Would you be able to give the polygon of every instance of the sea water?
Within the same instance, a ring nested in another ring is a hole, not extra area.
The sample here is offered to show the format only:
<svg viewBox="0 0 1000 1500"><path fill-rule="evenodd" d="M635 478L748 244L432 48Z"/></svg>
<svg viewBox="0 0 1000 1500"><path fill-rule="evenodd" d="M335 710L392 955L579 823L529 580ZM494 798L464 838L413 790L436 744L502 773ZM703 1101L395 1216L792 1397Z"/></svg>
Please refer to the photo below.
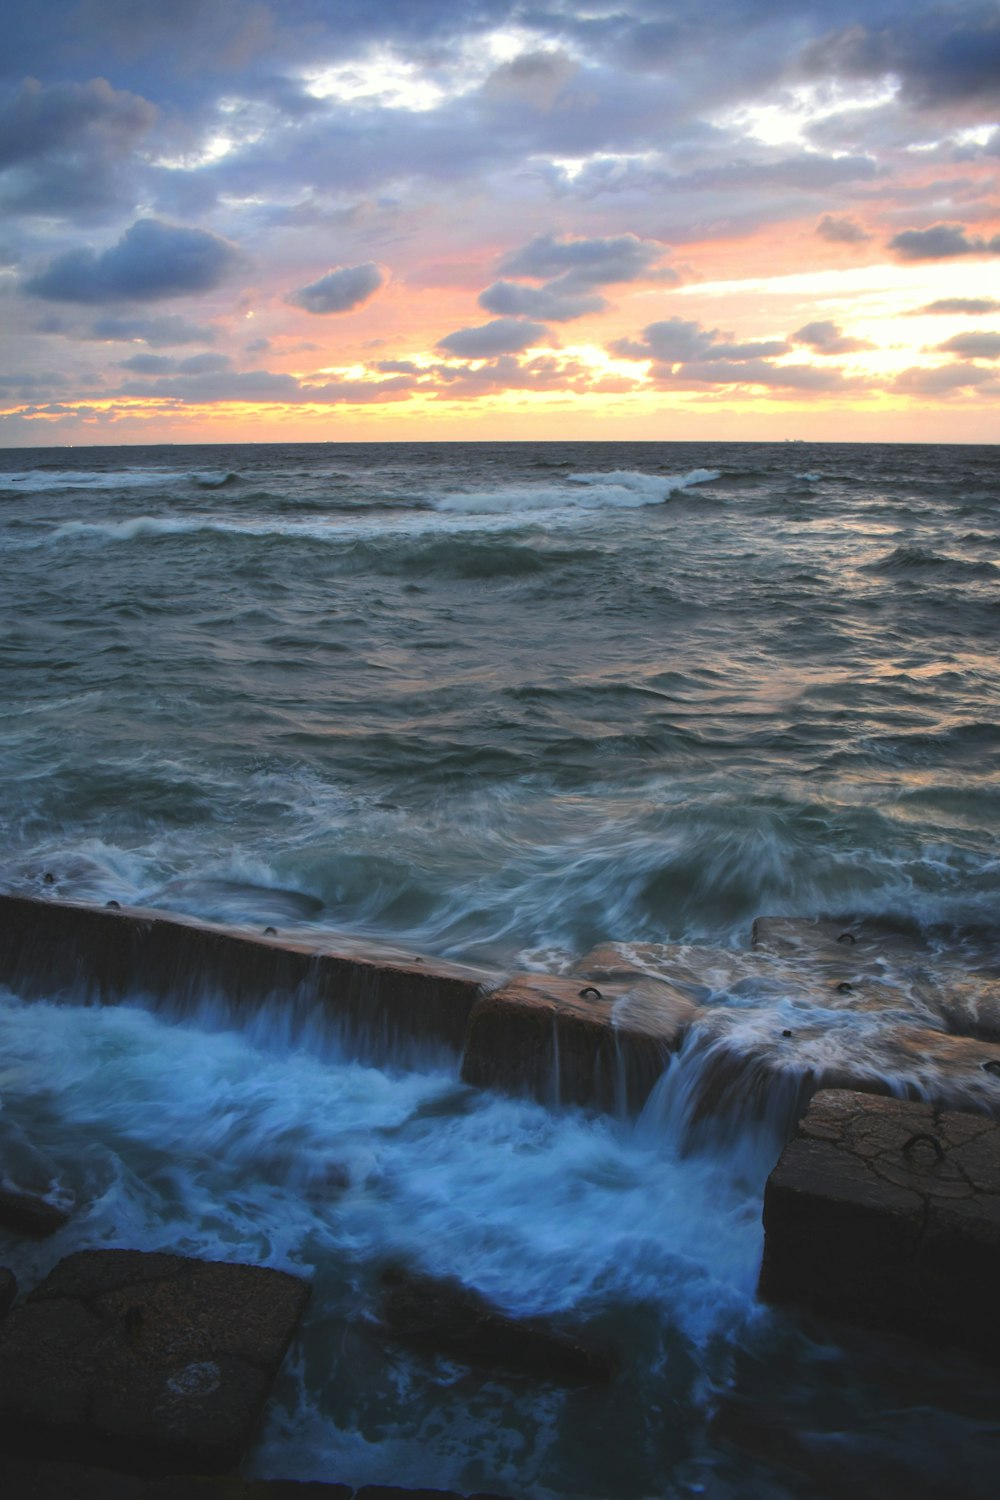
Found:
<svg viewBox="0 0 1000 1500"><path fill-rule="evenodd" d="M343 931L502 968L560 969L604 939L711 944L740 956L755 914L879 916L937 946L998 955L1000 450L795 444L330 445L8 451L0 456L0 594L3 709L0 888L74 899L155 905L219 921ZM698 1047L684 1051L637 1122L476 1094L433 1059L414 1071L359 1063L317 1030L293 1035L267 1012L237 1030L213 1008L182 1018L133 1004L107 1011L0 995L0 1142L8 1174L76 1204L59 1245L3 1250L27 1286L70 1248L112 1243L267 1263L307 1274L314 1288L306 1329L281 1376L253 1473L490 1489L536 1500L861 1493L993 1494L996 1390L955 1355L915 1361L910 1351L762 1308L755 1300L763 1182L783 1142L781 1119L728 1118L703 1138L684 1128ZM624 1374L609 1388L564 1391L403 1352L377 1333L377 1275L390 1262L463 1277L506 1308L587 1326L620 1347Z"/></svg>

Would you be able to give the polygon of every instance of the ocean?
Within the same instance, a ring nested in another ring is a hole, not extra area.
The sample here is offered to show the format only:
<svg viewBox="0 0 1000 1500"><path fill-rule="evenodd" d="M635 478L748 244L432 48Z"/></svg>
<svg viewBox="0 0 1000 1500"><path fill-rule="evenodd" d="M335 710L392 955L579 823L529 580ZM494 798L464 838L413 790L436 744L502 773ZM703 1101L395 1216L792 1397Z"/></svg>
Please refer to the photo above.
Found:
<svg viewBox="0 0 1000 1500"><path fill-rule="evenodd" d="M754 916L877 918L946 951L958 944L1000 961L1000 447L787 443L275 444L12 450L0 453L0 585L2 698L0 890L155 907L230 923L337 931L497 968L557 971L607 939L747 949ZM30 1005L0 997L0 1156L21 1174L77 1200L72 1246L117 1243L280 1264L314 1280L311 1326L285 1372L251 1470L267 1475L492 1489L537 1500L864 1494L859 1474L921 1494L993 1495L997 1449L981 1372L954 1355L917 1361L887 1341L830 1330L755 1302L762 1185L781 1145L769 1123L735 1118L698 1151L678 1145L679 1087L631 1122L474 1093L438 1062L410 1071L345 1058L323 1035L290 1037L268 1016L236 1032L212 1013L180 1019L135 1004L101 1012L60 996ZM555 1391L386 1351L365 1325L374 1272L389 1257L467 1279L508 1308L584 1319L628 1350L627 1373L607 1391ZM717 1440L712 1413L746 1391L782 1415L789 1451ZM29 1284L56 1255L35 1246L14 1267Z"/></svg>

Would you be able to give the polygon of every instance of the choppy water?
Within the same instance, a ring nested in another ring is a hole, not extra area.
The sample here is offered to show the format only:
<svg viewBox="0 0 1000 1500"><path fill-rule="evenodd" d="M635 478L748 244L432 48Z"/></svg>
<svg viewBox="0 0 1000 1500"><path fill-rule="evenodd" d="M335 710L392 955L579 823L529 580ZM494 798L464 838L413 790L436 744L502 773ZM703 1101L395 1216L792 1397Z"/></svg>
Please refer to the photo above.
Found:
<svg viewBox="0 0 1000 1500"><path fill-rule="evenodd" d="M873 915L998 952L1000 449L779 444L522 444L25 450L0 455L3 886L73 898L155 904L220 920L343 928L462 958L557 968L604 938L745 945L756 913ZM947 1358L920 1363L877 1340L833 1346L826 1331L755 1305L761 1187L780 1144L774 1123L734 1120L686 1153L680 1146L692 1056L684 1055L639 1122L600 1120L470 1093L449 1073L365 1067L267 1020L237 1035L213 1019L20 1003L0 1002L0 1141L11 1175L76 1197L72 1242L160 1246L300 1268L315 1280L309 1332L286 1375L255 1465L259 1473L493 1488L531 1497L790 1496L877 1492L991 1495L996 1441L981 1373ZM466 1277L508 1307L590 1322L624 1346L627 1375L608 1392L552 1392L386 1351L365 1326L379 1267L391 1258ZM709 1418L726 1401L772 1414L795 1451L756 1457L721 1441ZM57 1251L18 1252L28 1283Z"/></svg>

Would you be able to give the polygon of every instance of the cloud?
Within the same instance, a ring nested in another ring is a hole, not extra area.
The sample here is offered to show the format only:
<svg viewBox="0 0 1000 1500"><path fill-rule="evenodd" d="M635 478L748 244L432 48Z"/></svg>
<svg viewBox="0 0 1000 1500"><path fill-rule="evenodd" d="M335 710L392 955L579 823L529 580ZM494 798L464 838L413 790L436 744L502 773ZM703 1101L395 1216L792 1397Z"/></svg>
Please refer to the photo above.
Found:
<svg viewBox="0 0 1000 1500"><path fill-rule="evenodd" d="M288 294L286 302L318 316L351 311L367 302L384 283L383 272L373 261L357 265L335 268L315 282Z"/></svg>
<svg viewBox="0 0 1000 1500"><path fill-rule="evenodd" d="M46 268L24 283L25 291L46 300L88 303L153 300L208 291L223 283L243 260L235 244L207 231L168 224L154 218L136 220L113 248L97 253L90 249L70 251L54 258Z"/></svg>
<svg viewBox="0 0 1000 1500"><path fill-rule="evenodd" d="M217 332L212 326L193 324L174 313L153 318L105 316L96 320L87 332L78 333L77 337L99 341L122 342L142 341L152 347L170 346L214 342Z"/></svg>
<svg viewBox="0 0 1000 1500"><path fill-rule="evenodd" d="M231 367L231 361L228 356L212 353L200 354L181 360L166 356L141 353L121 362L120 367L141 375L156 376L173 373L201 375L222 373Z"/></svg>
<svg viewBox="0 0 1000 1500"><path fill-rule="evenodd" d="M459 330L439 340L438 347L450 354L469 359L490 358L497 355L518 353L549 337L549 331L544 324L510 318L498 318L484 325Z"/></svg>
<svg viewBox="0 0 1000 1500"><path fill-rule="evenodd" d="M888 17L877 27L856 23L808 43L801 56L801 66L808 76L828 78L871 79L896 78L904 99L919 109L974 102L987 106L1000 100L1000 19L994 6L961 3Z"/></svg>
<svg viewBox="0 0 1000 1500"><path fill-rule="evenodd" d="M715 330L705 330L700 322L673 317L646 326L638 341L625 339L616 341L609 346L611 352L627 359L651 359L661 364L672 365L694 361L737 361L764 358L788 352L787 341L779 340L735 343Z"/></svg>
<svg viewBox="0 0 1000 1500"><path fill-rule="evenodd" d="M816 353L823 355L837 355L869 349L873 346L865 341L843 335L837 324L828 320L810 322L791 335L791 341L809 347Z"/></svg>
<svg viewBox="0 0 1000 1500"><path fill-rule="evenodd" d="M564 293L583 291L602 285L630 282L653 274L655 263L664 255L666 247L660 243L629 234L612 237L576 238L546 234L537 235L522 248L503 257L499 269L504 273L549 281L557 277L560 291ZM655 273L657 281L677 281L676 273L663 268Z"/></svg>
<svg viewBox="0 0 1000 1500"><path fill-rule="evenodd" d="M972 364L953 363L932 367L912 367L900 373L892 383L894 389L905 394L924 396L948 395L964 389L987 387L991 389L1000 389L995 372Z"/></svg>
<svg viewBox="0 0 1000 1500"><path fill-rule="evenodd" d="M937 346L938 352L953 353L968 359L978 359L993 360L1000 359L1000 332L974 331L954 336Z"/></svg>
<svg viewBox="0 0 1000 1500"><path fill-rule="evenodd" d="M545 50L523 53L495 69L482 86L481 95L488 102L541 111L552 110L580 70L579 65L562 52Z"/></svg>
<svg viewBox="0 0 1000 1500"><path fill-rule="evenodd" d="M594 293L566 293L560 289L562 279L558 278L539 287L506 280L497 281L483 291L478 298L479 305L488 311L505 316L536 318L557 322L569 321L590 314L602 311L607 305L604 297Z"/></svg>
<svg viewBox="0 0 1000 1500"><path fill-rule="evenodd" d="M683 388L692 384L721 386L750 385L818 393L826 393L855 388L858 382L846 380L838 369L823 369L813 365L775 365L763 359L751 359L740 361L698 361L681 365L674 369L654 372L658 387Z"/></svg>
<svg viewBox="0 0 1000 1500"><path fill-rule="evenodd" d="M1000 311L1000 301L988 298L942 298L914 311L916 315L931 314L982 315Z"/></svg>
<svg viewBox="0 0 1000 1500"><path fill-rule="evenodd" d="M896 251L900 259L909 261L936 260L974 254L1000 254L1000 235L993 236L989 241L976 236L970 237L962 225L951 223L940 223L923 230L909 230L898 233L889 242L889 248Z"/></svg>
<svg viewBox="0 0 1000 1500"><path fill-rule="evenodd" d="M42 84L31 77L0 106L0 201L6 214L28 213L62 217L75 214L92 215L113 206L125 193L122 165L156 120L157 110L147 100L130 92L117 90L101 77L85 83Z"/></svg>
<svg viewBox="0 0 1000 1500"><path fill-rule="evenodd" d="M126 384L115 395L174 401L184 404L248 403L273 403L290 405L317 404L367 404L405 399L413 388L414 380L403 377L369 381L357 380L328 381L312 384L287 374L260 369L240 372L227 369L213 372L165 374L159 378Z"/></svg>
<svg viewBox="0 0 1000 1500"><path fill-rule="evenodd" d="M838 216L827 213L822 216L816 226L816 234L830 243L861 244L874 238L856 220L846 216Z"/></svg>

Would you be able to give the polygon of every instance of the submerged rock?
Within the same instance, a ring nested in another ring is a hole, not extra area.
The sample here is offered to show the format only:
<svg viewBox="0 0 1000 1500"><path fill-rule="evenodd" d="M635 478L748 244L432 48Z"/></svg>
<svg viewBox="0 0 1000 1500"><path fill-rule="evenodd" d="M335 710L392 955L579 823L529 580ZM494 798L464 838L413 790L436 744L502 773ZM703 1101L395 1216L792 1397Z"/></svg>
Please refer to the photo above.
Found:
<svg viewBox="0 0 1000 1500"><path fill-rule="evenodd" d="M82 1251L61 1261L29 1298L0 1324L0 1447L31 1456L88 1462L136 1472L221 1472L234 1466L253 1437L269 1391L310 1293L306 1282L267 1268L206 1262L167 1254L117 1250Z"/></svg>
<svg viewBox="0 0 1000 1500"><path fill-rule="evenodd" d="M381 1313L384 1327L400 1341L451 1355L465 1362L506 1367L541 1378L565 1382L594 1382L611 1380L618 1368L614 1352L558 1330L544 1319L511 1317L485 1299L481 1294L456 1279L435 1277L393 1268L382 1275Z"/></svg>
<svg viewBox="0 0 1000 1500"><path fill-rule="evenodd" d="M996 1364L1000 1356L1000 1123L976 1115L942 1111L928 1103L879 1098L846 1090L818 1093L767 1182L764 1203L765 1248L759 1292L767 1300L801 1302L824 1314L969 1349Z"/></svg>
<svg viewBox="0 0 1000 1500"><path fill-rule="evenodd" d="M12 1189L0 1187L0 1227L18 1234L41 1238L50 1236L69 1222L70 1214L40 1196Z"/></svg>

